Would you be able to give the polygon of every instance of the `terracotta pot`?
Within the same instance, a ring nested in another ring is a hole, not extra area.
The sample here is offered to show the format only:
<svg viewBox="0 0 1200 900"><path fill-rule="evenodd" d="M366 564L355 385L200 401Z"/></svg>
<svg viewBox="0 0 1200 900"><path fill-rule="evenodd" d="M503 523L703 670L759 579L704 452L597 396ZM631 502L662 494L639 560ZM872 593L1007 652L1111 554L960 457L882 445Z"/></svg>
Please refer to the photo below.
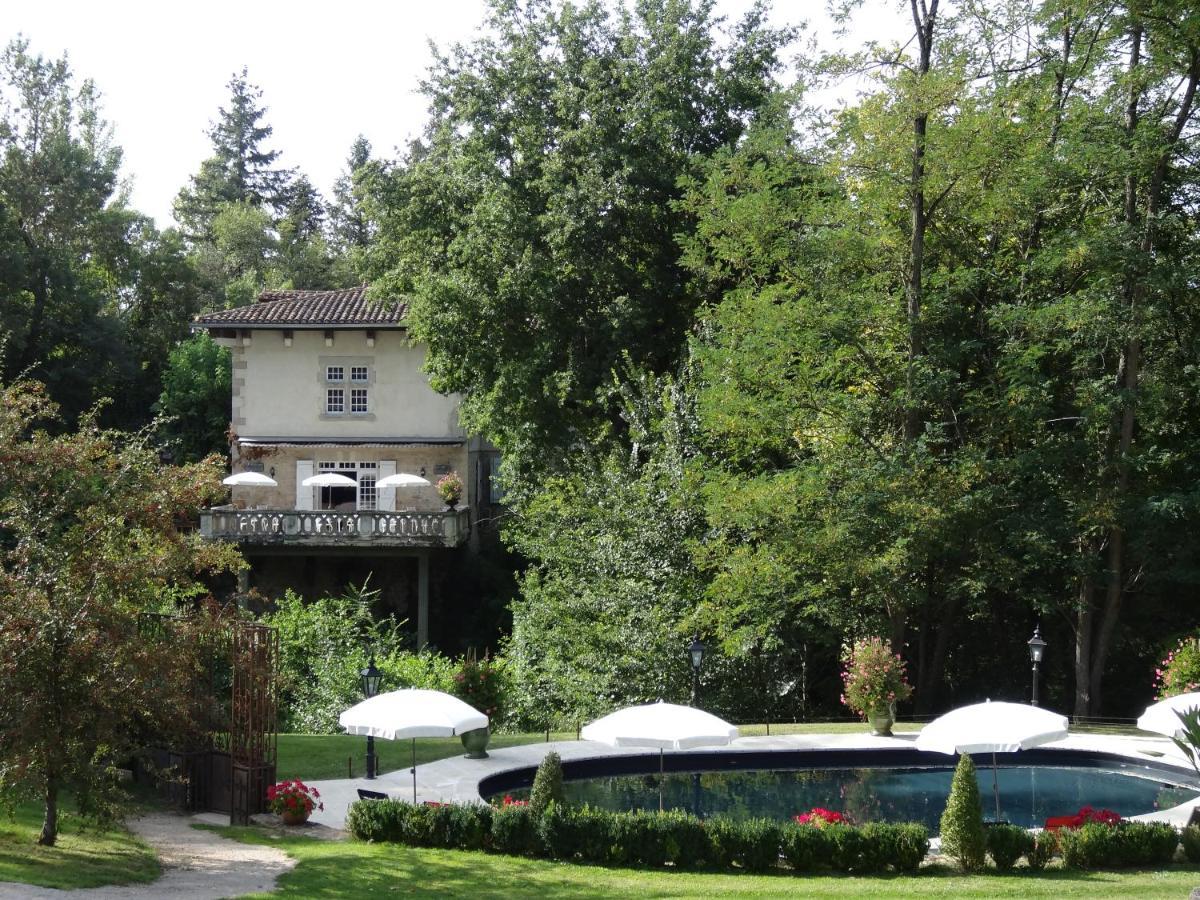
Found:
<svg viewBox="0 0 1200 900"><path fill-rule="evenodd" d="M872 734L878 736L892 736L892 728L895 723L895 707L893 703L886 706L878 707L869 711L867 717L872 730Z"/></svg>
<svg viewBox="0 0 1200 900"><path fill-rule="evenodd" d="M463 732L460 736L461 742L467 751L466 758L473 759L479 759L488 758L486 751L490 738L490 731L488 727Z"/></svg>
<svg viewBox="0 0 1200 900"><path fill-rule="evenodd" d="M290 826L296 826L304 824L309 819L310 813L302 809L300 810L290 810L281 814L281 818L284 824Z"/></svg>

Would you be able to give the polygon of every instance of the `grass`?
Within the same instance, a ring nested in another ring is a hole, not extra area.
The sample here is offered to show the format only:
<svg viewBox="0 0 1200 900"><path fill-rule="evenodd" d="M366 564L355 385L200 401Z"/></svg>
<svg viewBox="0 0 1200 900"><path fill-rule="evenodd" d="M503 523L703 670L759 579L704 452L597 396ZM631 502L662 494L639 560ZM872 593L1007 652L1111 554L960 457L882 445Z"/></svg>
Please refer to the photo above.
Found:
<svg viewBox="0 0 1200 900"><path fill-rule="evenodd" d="M11 817L0 813L0 880L48 887L68 889L151 881L160 875L160 866L154 851L139 838L120 827L99 828L85 827L76 816L60 814L60 832L56 846L47 848L36 844L42 821L42 807L33 803L23 803L16 807Z"/></svg>
<svg viewBox="0 0 1200 900"><path fill-rule="evenodd" d="M770 876L638 870L576 865L460 851L414 849L394 845L323 841L296 837L273 837L252 828L213 829L245 842L277 846L298 861L297 866L281 878L277 892L252 897L291 898L336 897L366 898L403 896L418 897L464 896L473 898L637 896L663 898L710 897L911 897L917 894L936 897L1186 897L1200 882L1200 870L1176 866L1162 871L1096 872L1048 871L1038 875L1023 873L964 876L943 868L930 868L920 876L838 877L775 875Z"/></svg>

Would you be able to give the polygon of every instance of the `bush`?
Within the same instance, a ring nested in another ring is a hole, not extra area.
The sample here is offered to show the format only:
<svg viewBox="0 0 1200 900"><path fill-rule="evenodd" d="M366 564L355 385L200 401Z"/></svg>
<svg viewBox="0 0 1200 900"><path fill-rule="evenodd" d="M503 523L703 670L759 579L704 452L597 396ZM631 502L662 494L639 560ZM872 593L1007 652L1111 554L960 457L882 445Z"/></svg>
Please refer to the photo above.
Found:
<svg viewBox="0 0 1200 900"><path fill-rule="evenodd" d="M485 804L454 804L443 807L449 811L447 826L447 846L474 851L486 849L490 842L493 812L492 808Z"/></svg>
<svg viewBox="0 0 1200 900"><path fill-rule="evenodd" d="M541 845L539 838L537 817L533 814L529 806L524 805L520 806L513 805L493 809L491 819L491 847L496 852L504 854L522 856L538 855Z"/></svg>
<svg viewBox="0 0 1200 900"><path fill-rule="evenodd" d="M999 871L1009 871L1022 856L1026 855L1033 849L1034 837L1024 829L1014 825L996 824L987 829L986 838L987 849Z"/></svg>
<svg viewBox="0 0 1200 900"><path fill-rule="evenodd" d="M1163 659L1156 670L1156 689L1159 700L1182 694L1200 690L1200 638L1189 636L1181 640Z"/></svg>
<svg viewBox="0 0 1200 900"><path fill-rule="evenodd" d="M693 815L680 811L670 811L659 816L658 822L663 838L666 857L666 861L680 868L692 868L704 866L711 855L708 835L704 823Z"/></svg>
<svg viewBox="0 0 1200 900"><path fill-rule="evenodd" d="M1049 862L1058 851L1058 843L1055 834L1046 830L1033 836L1033 842L1031 847L1026 853L1026 857L1030 870L1041 871Z"/></svg>
<svg viewBox="0 0 1200 900"><path fill-rule="evenodd" d="M1188 862L1195 864L1200 862L1200 826L1190 825L1184 829L1181 836L1184 855Z"/></svg>
<svg viewBox="0 0 1200 900"><path fill-rule="evenodd" d="M565 804L565 796L563 782L563 773L560 756L555 751L549 751L539 765L532 785L529 804L534 816L540 816L552 802L560 806Z"/></svg>
<svg viewBox="0 0 1200 900"><path fill-rule="evenodd" d="M962 753L954 774L950 794L940 824L942 851L955 859L964 871L977 871L983 867L985 859L985 839L982 814L982 808L974 764L969 755Z"/></svg>
<svg viewBox="0 0 1200 900"><path fill-rule="evenodd" d="M789 823L781 828L781 851L784 858L791 868L798 873L808 873L816 871L823 866L829 866L832 844L827 828L808 824Z"/></svg>
<svg viewBox="0 0 1200 900"><path fill-rule="evenodd" d="M1179 842L1179 837L1171 826L1157 823L1125 822L1117 826L1089 823L1077 829L1059 831L1058 839L1065 864L1070 868L1087 869L1158 866L1172 862Z"/></svg>
<svg viewBox="0 0 1200 900"><path fill-rule="evenodd" d="M913 873L917 871L929 852L929 837L927 828L921 823L901 823L888 826L894 833L893 841L892 864L898 872Z"/></svg>
<svg viewBox="0 0 1200 900"><path fill-rule="evenodd" d="M453 694L471 706L487 715L496 728L504 720L506 713L506 701L505 668L502 660L485 655L482 659L477 659L473 651L469 651L462 659L453 677Z"/></svg>

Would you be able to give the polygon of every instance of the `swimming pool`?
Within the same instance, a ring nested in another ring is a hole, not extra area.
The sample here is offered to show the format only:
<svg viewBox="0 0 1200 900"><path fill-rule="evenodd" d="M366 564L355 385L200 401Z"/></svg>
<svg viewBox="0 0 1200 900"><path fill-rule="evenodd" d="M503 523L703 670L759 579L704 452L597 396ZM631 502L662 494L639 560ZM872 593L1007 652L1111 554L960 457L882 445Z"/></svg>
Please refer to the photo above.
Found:
<svg viewBox="0 0 1200 900"><path fill-rule="evenodd" d="M664 808L680 809L704 816L722 815L737 818L760 816L782 821L817 806L849 814L856 821L919 821L937 833L953 773L953 759L914 751L846 750L755 753L694 753L669 756L663 791ZM1200 796L1200 783L1168 765L1133 763L1127 758L1089 752L1041 750L997 755L1002 820L1027 827L1041 826L1047 817L1075 813L1082 805L1111 809L1126 817L1171 807ZM658 809L657 757L640 756L585 760L564 764L568 802L615 810ZM508 793L520 798L531 783L533 770L520 770L487 778L479 787L484 798ZM986 819L993 817L991 756L976 758Z"/></svg>

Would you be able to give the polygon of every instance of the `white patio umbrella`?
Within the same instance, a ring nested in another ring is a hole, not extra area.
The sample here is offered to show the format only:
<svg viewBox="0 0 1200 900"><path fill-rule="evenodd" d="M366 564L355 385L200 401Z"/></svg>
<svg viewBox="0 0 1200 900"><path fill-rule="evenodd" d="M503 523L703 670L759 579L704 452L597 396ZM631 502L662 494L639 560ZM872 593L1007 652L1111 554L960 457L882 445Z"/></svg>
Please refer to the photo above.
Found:
<svg viewBox="0 0 1200 900"><path fill-rule="evenodd" d="M581 739L601 742L617 747L659 748L660 754L659 807L663 807L662 783L664 772L664 749L681 750L704 746L727 745L738 736L738 728L709 713L692 707L660 702L624 708L586 725L581 729Z"/></svg>
<svg viewBox="0 0 1200 900"><path fill-rule="evenodd" d="M378 488L399 487L410 487L431 486L432 482L427 479L417 475L406 473L397 473L392 475L386 476L375 483Z"/></svg>
<svg viewBox="0 0 1200 900"><path fill-rule="evenodd" d="M375 695L340 713L339 724L350 734L374 737L391 740L412 739L412 761L413 799L416 803L415 739L419 737L448 737L488 726L488 717L461 700L443 692L423 689L403 689Z"/></svg>
<svg viewBox="0 0 1200 900"><path fill-rule="evenodd" d="M1182 731L1182 724L1177 714L1200 708L1200 693L1193 692L1178 695L1164 699L1147 707L1136 723L1139 729L1165 735L1173 738Z"/></svg>
<svg viewBox="0 0 1200 900"><path fill-rule="evenodd" d="M948 754L963 753L991 753L993 764L993 787L996 809L996 820L1000 820L1000 809L997 770L995 754L999 752L1013 752L1038 746L1065 738L1068 733L1068 720L1063 716L1043 708L1017 703L988 701L959 708L937 718L922 729L915 743L916 749Z"/></svg>
<svg viewBox="0 0 1200 900"><path fill-rule="evenodd" d="M244 471L230 475L221 481L224 485L235 486L277 486L277 481L269 476L255 472Z"/></svg>
<svg viewBox="0 0 1200 900"><path fill-rule="evenodd" d="M338 486L355 487L357 482L347 476L332 472L324 472L319 474L307 477L301 481L301 485L305 487L331 487Z"/></svg>

